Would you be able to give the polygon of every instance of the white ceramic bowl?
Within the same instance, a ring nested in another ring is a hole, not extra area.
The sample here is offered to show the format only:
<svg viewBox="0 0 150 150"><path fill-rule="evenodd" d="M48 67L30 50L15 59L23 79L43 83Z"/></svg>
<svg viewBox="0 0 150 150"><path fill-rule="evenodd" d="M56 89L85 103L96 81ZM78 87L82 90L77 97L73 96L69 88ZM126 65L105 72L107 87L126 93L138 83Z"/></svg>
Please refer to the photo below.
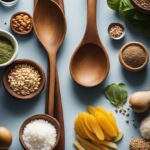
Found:
<svg viewBox="0 0 150 150"><path fill-rule="evenodd" d="M15 5L18 1L19 0L15 0L13 1L7 2L0 0L0 3L5 6L8 7Z"/></svg>
<svg viewBox="0 0 150 150"><path fill-rule="evenodd" d="M7 66L12 63L15 59L18 53L18 43L14 36L10 33L4 30L1 30L0 28L0 36L2 36L8 39L8 41L9 39L12 44L14 48L14 53L10 60L5 63L1 64L0 63L0 67L4 67Z"/></svg>

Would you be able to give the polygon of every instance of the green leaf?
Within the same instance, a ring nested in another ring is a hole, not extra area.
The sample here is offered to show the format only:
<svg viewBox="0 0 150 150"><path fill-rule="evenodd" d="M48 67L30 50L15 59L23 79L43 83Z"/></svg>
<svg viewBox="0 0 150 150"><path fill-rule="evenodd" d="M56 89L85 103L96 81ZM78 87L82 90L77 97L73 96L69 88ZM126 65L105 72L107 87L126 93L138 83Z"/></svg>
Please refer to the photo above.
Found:
<svg viewBox="0 0 150 150"><path fill-rule="evenodd" d="M127 99L128 95L127 89L124 83L117 84L113 83L109 85L105 88L105 95L108 100L113 104L118 107L119 106L123 106L125 103Z"/></svg>

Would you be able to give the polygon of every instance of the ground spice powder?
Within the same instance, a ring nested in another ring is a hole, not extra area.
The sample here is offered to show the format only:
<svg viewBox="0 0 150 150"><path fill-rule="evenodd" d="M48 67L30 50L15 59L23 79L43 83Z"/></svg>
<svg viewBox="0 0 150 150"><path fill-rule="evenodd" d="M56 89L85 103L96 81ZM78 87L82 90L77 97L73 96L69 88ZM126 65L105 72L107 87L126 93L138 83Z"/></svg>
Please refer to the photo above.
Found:
<svg viewBox="0 0 150 150"><path fill-rule="evenodd" d="M145 63L146 59L146 54L143 48L137 45L131 45L127 47L126 47L124 51L123 52L123 59L126 64L131 67L136 68L140 67L141 66Z"/></svg>

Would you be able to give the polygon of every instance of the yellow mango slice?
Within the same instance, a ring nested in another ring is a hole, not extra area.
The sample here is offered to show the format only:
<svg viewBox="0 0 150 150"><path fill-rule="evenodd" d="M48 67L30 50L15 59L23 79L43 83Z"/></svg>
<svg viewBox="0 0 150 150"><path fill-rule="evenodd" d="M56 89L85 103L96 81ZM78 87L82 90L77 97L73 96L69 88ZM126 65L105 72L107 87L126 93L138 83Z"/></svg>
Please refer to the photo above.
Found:
<svg viewBox="0 0 150 150"><path fill-rule="evenodd" d="M88 113L84 113L83 117L85 125L90 132L94 134L94 133L91 127L88 122L89 116L89 114Z"/></svg>
<svg viewBox="0 0 150 150"><path fill-rule="evenodd" d="M85 140L81 137L77 135L77 138L83 147L87 150L110 150L106 147L101 145L97 146L86 140Z"/></svg>
<svg viewBox="0 0 150 150"><path fill-rule="evenodd" d="M76 133L80 135L82 137L86 139L88 139L88 138L83 131L83 129L82 131L78 122L78 117L75 121L74 126Z"/></svg>
<svg viewBox="0 0 150 150"><path fill-rule="evenodd" d="M111 149L117 150L118 148L116 144L116 143L108 141L92 141L95 145L100 146L98 145L103 145Z"/></svg>
<svg viewBox="0 0 150 150"><path fill-rule="evenodd" d="M78 141L74 141L73 143L74 145L77 149L78 150L87 150L82 146L81 145Z"/></svg>
<svg viewBox="0 0 150 150"><path fill-rule="evenodd" d="M104 139L107 141L112 141L114 138L115 137L111 137L106 134L105 132L104 135Z"/></svg>
<svg viewBox="0 0 150 150"><path fill-rule="evenodd" d="M79 122L80 120L79 124L80 122L81 131L82 129L85 135L86 136L91 140L93 141L94 140L98 138L92 133L88 130L84 123L83 116L84 115L80 113L78 117L79 117Z"/></svg>
<svg viewBox="0 0 150 150"><path fill-rule="evenodd" d="M115 137L117 136L117 133L115 129L108 119L103 113L99 112L98 111L95 115L95 117L99 124L102 129L108 136Z"/></svg>
<svg viewBox="0 0 150 150"><path fill-rule="evenodd" d="M119 132L118 136L114 138L114 142L118 142L122 139L124 135L122 131L120 129Z"/></svg>
<svg viewBox="0 0 150 150"><path fill-rule="evenodd" d="M87 106L87 108L88 112L94 116L97 111L93 106Z"/></svg>
<svg viewBox="0 0 150 150"><path fill-rule="evenodd" d="M117 133L118 134L119 134L119 130L114 117L111 117L113 116L109 114L104 108L100 107L96 107L96 110L104 114L108 119L111 123L115 129Z"/></svg>

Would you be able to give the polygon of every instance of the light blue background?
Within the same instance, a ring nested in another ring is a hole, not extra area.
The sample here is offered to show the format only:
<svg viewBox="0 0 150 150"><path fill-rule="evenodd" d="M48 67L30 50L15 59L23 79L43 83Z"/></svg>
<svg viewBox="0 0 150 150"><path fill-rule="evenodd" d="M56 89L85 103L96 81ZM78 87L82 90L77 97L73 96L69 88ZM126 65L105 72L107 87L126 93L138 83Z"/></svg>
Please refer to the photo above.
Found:
<svg viewBox="0 0 150 150"><path fill-rule="evenodd" d="M150 83L150 67L149 64L147 69L140 73L135 74L127 72L123 70L119 62L118 57L118 53L122 45L127 42L132 41L138 41L144 43L149 49L150 45L150 39L147 37L142 35L141 33L130 26L116 14L108 8L106 0L98 0L97 7L97 21L99 33L103 43L106 48L110 58L111 67L110 72L106 81L101 85L97 87L92 89L88 89L81 87L74 83L70 76L69 67L70 59L75 49L79 43L84 33L86 22L86 0L64 0L65 4L65 9L67 21L67 32L65 40L61 48L57 59L57 63L60 81L62 99L63 103L64 114L66 135L66 146L65 150L73 150L74 148L72 144L75 138L74 131L74 120L77 115L79 111L86 111L86 106L89 104L95 105L93 106L101 105L109 110L114 110L115 108L108 102L104 96L103 91L105 86L113 82L117 83L124 82L127 86L129 90L129 95L133 92L140 90L147 90L148 86ZM9 96L5 91L2 84L2 79L3 69L0 69L0 125L3 125L9 128L13 134L13 142L9 150L22 150L21 146L19 142L19 138L18 134L20 126L25 119L34 114L44 113L45 97L45 89L40 96L33 101L25 102L19 101ZM47 57L42 46L38 42L34 34L30 36L22 37L16 36L19 43L19 53L18 58L26 58L31 59L39 63L43 68L46 73L47 67ZM10 18L15 12L20 11L26 11L32 14L33 12L33 0L20 0L18 4L15 7L7 8L0 5L0 29L10 30L9 24ZM119 114L116 117L120 128L124 131L125 135L123 140L119 144L119 150L128 150L128 143L129 139L133 136L139 136L138 129L134 129L131 124L128 125L124 122L127 120ZM124 40L118 41L113 41L108 37L107 30L107 26L112 22L120 22L124 24L126 29L126 36ZM130 120L135 119L139 123L143 116L145 116L148 114L140 115L136 114L131 111ZM7 21L7 25L3 24Z"/></svg>

